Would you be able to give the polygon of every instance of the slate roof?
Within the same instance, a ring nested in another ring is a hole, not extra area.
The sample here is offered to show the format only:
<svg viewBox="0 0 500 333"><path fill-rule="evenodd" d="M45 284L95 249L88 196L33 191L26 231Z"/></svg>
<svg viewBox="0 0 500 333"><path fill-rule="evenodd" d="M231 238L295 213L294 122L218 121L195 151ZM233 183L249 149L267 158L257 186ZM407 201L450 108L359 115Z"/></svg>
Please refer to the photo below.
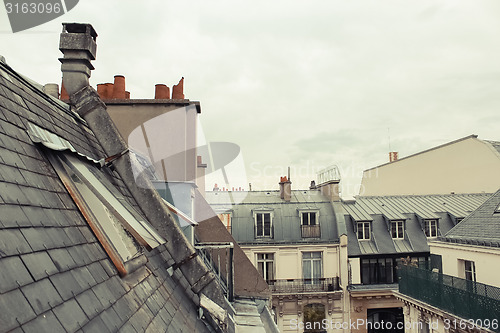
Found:
<svg viewBox="0 0 500 333"><path fill-rule="evenodd" d="M478 245L500 247L500 190L494 194L473 212L454 227L440 240L459 241L463 241Z"/></svg>
<svg viewBox="0 0 500 333"><path fill-rule="evenodd" d="M343 201L343 208L346 214L346 221L348 237L348 256L374 255L383 254L388 255L393 254L430 252L423 228L423 221L427 219L438 219L438 235L444 235L454 227L458 220L463 219L487 200L490 194L474 194L423 195L379 196L358 196L355 201ZM356 223L366 221L371 222L371 238L367 240L358 240L356 232ZM393 239L390 233L390 221L405 220L404 239Z"/></svg>
<svg viewBox="0 0 500 333"><path fill-rule="evenodd" d="M0 332L117 332L185 332L208 331L207 326L197 316L197 308L192 300L194 295L178 270L172 278L166 270L173 262L164 244L144 254L147 258L146 266L126 277L121 278L56 174L43 151L29 139L27 132L28 121L67 140L81 153L98 160L105 155L92 132L81 118L70 110L69 106L45 94L4 63L0 63ZM132 205L137 206L118 175L113 173L115 184Z"/></svg>
<svg viewBox="0 0 500 333"><path fill-rule="evenodd" d="M231 229L233 237L239 244L292 243L339 242L338 224L344 221L338 221L332 203L317 190L292 190L292 197L290 202L285 202L280 196L280 191L240 191L230 192L218 191L206 192L206 199L216 212L222 212L227 211L231 213ZM319 222L321 233L321 238L302 238L299 210L313 210L319 212ZM272 211L274 216L272 220L273 228L273 238L255 238L255 232L253 211L263 209Z"/></svg>

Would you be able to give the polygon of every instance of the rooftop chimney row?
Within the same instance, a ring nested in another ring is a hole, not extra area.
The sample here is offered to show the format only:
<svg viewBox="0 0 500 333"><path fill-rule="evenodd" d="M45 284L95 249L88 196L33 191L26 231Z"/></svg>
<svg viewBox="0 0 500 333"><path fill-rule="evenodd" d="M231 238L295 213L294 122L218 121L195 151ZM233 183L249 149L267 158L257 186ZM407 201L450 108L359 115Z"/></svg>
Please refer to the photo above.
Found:
<svg viewBox="0 0 500 333"><path fill-rule="evenodd" d="M114 78L114 83L103 83L97 85L97 91L101 99L105 100L108 99L130 99L130 92L125 90L125 77L122 75L116 75ZM155 84L155 99L185 99L183 89L184 77L182 77L178 84L172 87L172 97L170 97L170 89L167 85L163 84ZM64 86L62 86L61 95L61 99L64 100L70 99L65 92Z"/></svg>

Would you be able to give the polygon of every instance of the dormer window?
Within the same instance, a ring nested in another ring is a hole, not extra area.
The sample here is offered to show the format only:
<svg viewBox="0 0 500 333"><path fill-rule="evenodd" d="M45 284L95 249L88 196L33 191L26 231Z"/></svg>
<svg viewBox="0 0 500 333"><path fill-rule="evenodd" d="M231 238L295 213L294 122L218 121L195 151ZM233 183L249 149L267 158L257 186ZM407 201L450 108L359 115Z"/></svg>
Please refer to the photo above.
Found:
<svg viewBox="0 0 500 333"><path fill-rule="evenodd" d="M318 211L299 211L300 216L301 220L301 232L302 238L320 238L321 236L320 230L319 219L318 220L319 215Z"/></svg>
<svg viewBox="0 0 500 333"><path fill-rule="evenodd" d="M301 224L304 225L310 226L318 224L317 221L317 212L302 212L301 215Z"/></svg>
<svg viewBox="0 0 500 333"><path fill-rule="evenodd" d="M370 222L357 222L357 232L358 240L369 240L370 238L371 227L370 226Z"/></svg>
<svg viewBox="0 0 500 333"><path fill-rule="evenodd" d="M393 239L403 239L404 237L404 221L391 221L391 234Z"/></svg>
<svg viewBox="0 0 500 333"><path fill-rule="evenodd" d="M437 220L433 219L434 220L424 220L424 231L427 238L432 238L437 237Z"/></svg>
<svg viewBox="0 0 500 333"><path fill-rule="evenodd" d="M272 228L272 212L268 211L270 212L254 212L255 233L255 237L258 238L266 237L271 238L273 237Z"/></svg>

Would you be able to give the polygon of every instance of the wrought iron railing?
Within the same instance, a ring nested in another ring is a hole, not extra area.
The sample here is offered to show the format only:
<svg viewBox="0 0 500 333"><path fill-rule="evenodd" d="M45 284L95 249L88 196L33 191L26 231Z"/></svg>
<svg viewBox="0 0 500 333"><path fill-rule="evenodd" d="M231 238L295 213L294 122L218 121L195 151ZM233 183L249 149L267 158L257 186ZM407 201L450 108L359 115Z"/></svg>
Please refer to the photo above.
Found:
<svg viewBox="0 0 500 333"><path fill-rule="evenodd" d="M319 238L321 237L320 226L321 225L303 225L301 226L302 238Z"/></svg>
<svg viewBox="0 0 500 333"><path fill-rule="evenodd" d="M465 319L484 323L483 327L494 320L498 323L500 312L500 288L431 271L409 266L403 266L398 269L399 281L399 292L416 299ZM498 325L495 327L490 326L495 332L500 332Z"/></svg>
<svg viewBox="0 0 500 333"><path fill-rule="evenodd" d="M289 293L312 292L325 292L336 291L340 290L337 276L332 278L301 279L288 279L268 280L267 282L270 288L273 293Z"/></svg>

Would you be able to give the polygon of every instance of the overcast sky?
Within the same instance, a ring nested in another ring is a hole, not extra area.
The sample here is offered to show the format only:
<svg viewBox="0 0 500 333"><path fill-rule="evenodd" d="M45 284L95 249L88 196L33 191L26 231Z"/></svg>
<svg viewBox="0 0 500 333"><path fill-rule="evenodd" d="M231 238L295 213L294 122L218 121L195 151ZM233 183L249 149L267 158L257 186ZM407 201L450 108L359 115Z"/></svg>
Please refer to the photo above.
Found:
<svg viewBox="0 0 500 333"><path fill-rule="evenodd" d="M132 98L153 98L155 83L175 84L184 75L186 98L201 101L202 108L201 122L207 141L228 141L240 145L247 178L231 185L247 188L250 181L253 189L278 189L279 175L285 175L287 166L291 167L293 188L307 188L319 169L336 163L342 174L344 195L356 194L362 170L385 163L390 149L404 156L472 134L477 134L482 139L500 140L500 0L405 1L401 0L307 1L218 1L139 1L81 0L74 9L53 21L24 32L12 34L4 8L0 9L0 53L13 68L40 83L61 81L58 44L62 22L91 22L98 34L98 51L91 80L92 84L111 82L116 74L125 75Z"/></svg>

